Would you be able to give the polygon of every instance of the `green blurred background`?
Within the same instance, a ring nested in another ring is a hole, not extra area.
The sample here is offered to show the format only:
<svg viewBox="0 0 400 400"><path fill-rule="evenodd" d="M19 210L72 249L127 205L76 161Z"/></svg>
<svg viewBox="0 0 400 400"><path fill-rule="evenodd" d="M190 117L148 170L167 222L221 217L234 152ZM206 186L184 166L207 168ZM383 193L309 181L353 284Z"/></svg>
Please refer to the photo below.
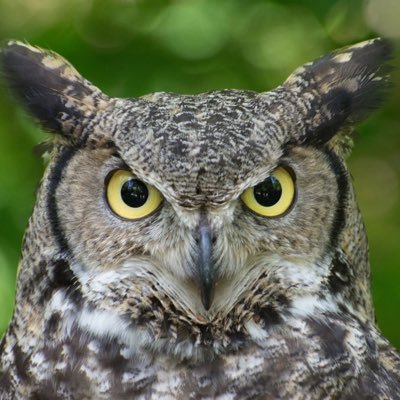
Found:
<svg viewBox="0 0 400 400"><path fill-rule="evenodd" d="M81 73L111 96L139 96L152 91L172 91L184 93L194 93L223 88L240 88L261 91L270 89L281 82L296 67L333 49L379 35L400 39L400 0L322 0L278 1L256 0L175 0L0 0L0 39L13 38L55 50L71 61ZM400 90L398 86L383 109L361 124L357 130L356 146L349 162L369 236L373 281L373 293L379 326L390 340L400 349L400 290L400 120ZM33 206L35 188L43 172L43 161L33 155L32 148L46 137L9 97L3 87L0 91L0 335L5 330L12 313L16 272L22 236ZM398 50L395 59L399 67L395 73L395 80L400 83L400 54Z"/></svg>

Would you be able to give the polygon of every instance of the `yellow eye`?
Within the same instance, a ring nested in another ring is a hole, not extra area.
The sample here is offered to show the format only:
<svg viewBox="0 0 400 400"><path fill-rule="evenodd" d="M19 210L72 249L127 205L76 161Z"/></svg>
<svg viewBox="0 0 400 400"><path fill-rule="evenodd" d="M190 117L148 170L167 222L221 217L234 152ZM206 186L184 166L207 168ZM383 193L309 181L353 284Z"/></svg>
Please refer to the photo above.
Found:
<svg viewBox="0 0 400 400"><path fill-rule="evenodd" d="M156 188L141 181L128 171L124 170L117 170L112 175L107 184L106 193L107 200L110 207L114 213L123 218L132 220L144 217L150 214L158 208L162 201L162 196Z"/></svg>
<svg viewBox="0 0 400 400"><path fill-rule="evenodd" d="M259 184L244 191L241 197L242 200L247 207L254 212L263 216L272 217L278 216L286 212L294 201L295 189L293 178L287 170L279 166L269 177Z"/></svg>

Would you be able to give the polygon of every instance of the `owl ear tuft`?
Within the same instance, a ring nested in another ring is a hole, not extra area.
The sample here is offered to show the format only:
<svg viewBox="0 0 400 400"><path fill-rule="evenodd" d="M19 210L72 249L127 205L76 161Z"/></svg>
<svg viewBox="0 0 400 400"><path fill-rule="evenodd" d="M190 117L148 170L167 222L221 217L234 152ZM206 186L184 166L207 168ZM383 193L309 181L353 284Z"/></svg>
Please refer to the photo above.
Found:
<svg viewBox="0 0 400 400"><path fill-rule="evenodd" d="M29 111L41 124L47 130L62 135L70 140L77 140L93 115L106 104L106 96L98 89L86 80L62 57L55 53L15 41L10 41L1 49L0 58L1 69L7 84L11 90L24 104Z"/></svg>
<svg viewBox="0 0 400 400"><path fill-rule="evenodd" d="M297 69L286 81L283 86L295 94L301 106L304 129L297 133L296 141L311 143L325 143L329 140L346 125L350 125L360 120L381 105L387 90L391 85L389 75L391 69L387 63L391 58L393 46L385 39L378 38L350 46L336 51L320 58Z"/></svg>

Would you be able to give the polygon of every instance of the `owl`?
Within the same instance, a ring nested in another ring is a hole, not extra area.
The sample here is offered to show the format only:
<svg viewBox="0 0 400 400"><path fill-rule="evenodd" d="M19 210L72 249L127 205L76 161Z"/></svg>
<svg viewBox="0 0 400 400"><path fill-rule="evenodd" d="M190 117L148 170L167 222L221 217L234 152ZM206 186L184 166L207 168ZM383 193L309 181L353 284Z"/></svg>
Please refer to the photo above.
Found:
<svg viewBox="0 0 400 400"><path fill-rule="evenodd" d="M7 85L52 138L46 146L47 166L23 242L14 315L0 346L0 398L41 400L124 399L400 399L400 356L375 326L371 297L367 239L345 161L352 148L352 126L380 104L389 85L390 43L378 38L335 51L297 69L283 84L268 92L225 90L193 95L158 93L126 99L108 97L79 74L72 65L57 54L13 40L1 50L1 63Z"/></svg>

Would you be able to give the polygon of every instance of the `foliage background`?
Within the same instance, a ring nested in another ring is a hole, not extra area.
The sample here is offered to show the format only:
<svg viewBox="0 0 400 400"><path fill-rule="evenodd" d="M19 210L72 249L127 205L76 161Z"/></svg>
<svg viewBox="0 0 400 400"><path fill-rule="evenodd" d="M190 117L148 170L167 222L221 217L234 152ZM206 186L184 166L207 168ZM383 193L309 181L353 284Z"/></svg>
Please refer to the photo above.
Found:
<svg viewBox="0 0 400 400"><path fill-rule="evenodd" d="M138 96L154 91L172 91L184 93L194 93L223 88L240 88L261 91L270 89L284 80L294 68L335 48L380 35L400 39L400 2L396 0L292 0L278 1L256 0L30 0L0 0L0 39L13 38L55 50L71 61L81 73L111 96ZM379 326L391 341L400 349L400 324L398 319L400 307L400 134L400 90L398 85L384 108L359 126L355 149L349 161L369 237L373 280L373 292ZM16 270L22 236L33 206L35 188L43 172L43 162L32 154L32 147L46 137L14 102L2 87L0 91L0 335L5 330L12 313ZM398 68L394 75L398 83L400 75ZM398 63L400 55L398 50L395 59Z"/></svg>

